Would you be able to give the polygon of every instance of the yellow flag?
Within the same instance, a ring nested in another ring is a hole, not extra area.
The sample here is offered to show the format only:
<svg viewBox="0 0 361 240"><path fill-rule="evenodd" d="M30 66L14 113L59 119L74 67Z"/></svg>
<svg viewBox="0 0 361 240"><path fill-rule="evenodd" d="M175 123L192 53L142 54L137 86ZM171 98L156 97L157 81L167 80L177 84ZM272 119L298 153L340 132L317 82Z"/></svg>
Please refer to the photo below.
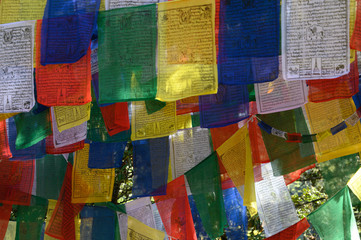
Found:
<svg viewBox="0 0 361 240"><path fill-rule="evenodd" d="M0 11L0 24L22 21L29 20L35 20L42 19L44 14L44 9L48 0L1 0L0 2L1 6Z"/></svg>
<svg viewBox="0 0 361 240"><path fill-rule="evenodd" d="M131 137L132 141L137 140L152 138L157 138L171 135L177 131L176 102L168 102L165 107L158 111L148 115L144 101L138 101L136 102L132 102L132 116L131 120L132 122L131 126L132 130Z"/></svg>
<svg viewBox="0 0 361 240"><path fill-rule="evenodd" d="M150 240L163 240L165 237L165 233L156 229L150 227L141 222L134 218L128 215L128 223L127 240L152 239Z"/></svg>
<svg viewBox="0 0 361 240"><path fill-rule="evenodd" d="M2 121L14 116L20 113L1 113L0 116L0 121Z"/></svg>
<svg viewBox="0 0 361 240"><path fill-rule="evenodd" d="M88 103L84 105L74 106L58 106L54 107L54 111L55 119L59 132L61 132L65 130L79 125L90 119L90 115L91 103Z"/></svg>
<svg viewBox="0 0 361 240"><path fill-rule="evenodd" d="M314 143L317 161L322 162L359 152L361 148L361 126L359 121L355 126L350 126L336 134L322 138L323 135L327 135L328 130L337 125L357 111L352 99L337 99L335 100L319 103L309 103L305 105L307 115L310 126L311 133L321 133L321 138L318 136L318 141Z"/></svg>
<svg viewBox="0 0 361 240"><path fill-rule="evenodd" d="M211 94L216 94L218 86L216 57L215 38L215 1L209 0L199 0L195 1L189 0L174 1L158 3L158 58L157 99L164 101L173 101L192 96Z"/></svg>
<svg viewBox="0 0 361 240"><path fill-rule="evenodd" d="M72 203L88 203L103 202L107 202L111 201L113 192L113 188L115 175L115 168L107 169L92 169L88 168L89 150L89 144L85 144L83 149L77 151L75 155L74 164L72 175Z"/></svg>
<svg viewBox="0 0 361 240"><path fill-rule="evenodd" d="M5 240L14 240L16 236L16 221L9 221L6 233L4 239Z"/></svg>
<svg viewBox="0 0 361 240"><path fill-rule="evenodd" d="M56 206L57 201L55 200L49 199L48 202L48 207L45 223L46 223L45 228L46 230L48 226L48 224L49 222ZM46 234L44 234L44 240L54 240L58 238L54 238Z"/></svg>
<svg viewBox="0 0 361 240"><path fill-rule="evenodd" d="M182 115L177 115L177 130L186 129L192 128L192 121L191 114L184 114Z"/></svg>
<svg viewBox="0 0 361 240"><path fill-rule="evenodd" d="M361 200L361 167L348 182L347 184L348 186L357 197Z"/></svg>
<svg viewBox="0 0 361 240"><path fill-rule="evenodd" d="M247 206L251 216L255 215L257 213L257 209L255 189L254 179L253 166L249 134L247 127L243 126L216 150L229 176L234 184L240 192L244 199L244 206ZM239 190L243 184L244 186L244 194Z"/></svg>

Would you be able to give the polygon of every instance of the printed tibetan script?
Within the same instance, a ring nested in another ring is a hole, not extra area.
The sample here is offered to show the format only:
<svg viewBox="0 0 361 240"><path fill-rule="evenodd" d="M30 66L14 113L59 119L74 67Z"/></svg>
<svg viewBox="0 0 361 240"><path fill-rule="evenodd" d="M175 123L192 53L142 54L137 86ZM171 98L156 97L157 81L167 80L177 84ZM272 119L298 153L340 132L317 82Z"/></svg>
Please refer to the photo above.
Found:
<svg viewBox="0 0 361 240"><path fill-rule="evenodd" d="M0 25L0 113L23 112L29 112L34 105L35 101L34 97L33 60L34 38L35 21L28 21L24 22L20 22Z"/></svg>
<svg viewBox="0 0 361 240"><path fill-rule="evenodd" d="M310 0L306 1L294 0L287 0L282 3L283 18L282 21L282 33L283 71L284 79L289 80L320 79L325 78L334 78L348 73L350 60L349 41L349 10L348 1L322 0Z"/></svg>

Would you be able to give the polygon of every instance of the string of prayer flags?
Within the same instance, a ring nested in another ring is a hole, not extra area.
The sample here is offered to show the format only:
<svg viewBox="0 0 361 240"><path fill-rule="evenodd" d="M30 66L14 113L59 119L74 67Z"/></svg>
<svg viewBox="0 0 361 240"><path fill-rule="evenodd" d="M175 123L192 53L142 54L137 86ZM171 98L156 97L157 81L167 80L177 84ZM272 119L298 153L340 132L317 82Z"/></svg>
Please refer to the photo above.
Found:
<svg viewBox="0 0 361 240"><path fill-rule="evenodd" d="M120 142L109 143L97 142L91 142L89 145L89 153L88 168L102 169L111 168L117 168L121 167L123 155L127 145L127 141L124 141Z"/></svg>
<svg viewBox="0 0 361 240"><path fill-rule="evenodd" d="M38 19L37 24L36 47L37 45L36 62L36 79L37 101L42 104L48 106L64 106L85 104L91 101L91 66L90 62L91 58L91 53L90 49L86 48L87 52L84 52L84 55L79 61L72 63L55 64L44 66L40 59L42 58L44 53L39 50L44 47L39 43L47 40L45 38L41 33L43 23ZM69 23L64 23L64 25L56 26L52 26L55 31L62 27L68 26L73 27L78 24L69 25ZM57 51L54 57L62 55L61 52L65 46L58 44L61 46L61 50ZM48 5L51 2L58 1L56 0L49 0ZM64 43L68 43L68 41L64 41ZM88 43L86 47L90 47ZM56 41L59 41L59 37ZM73 51L70 48L69 51Z"/></svg>
<svg viewBox="0 0 361 240"><path fill-rule="evenodd" d="M354 30L349 32L352 33L350 44L350 48L353 49L360 51L361 51L361 8L360 4L356 4L357 5L356 12L356 19L354 22ZM358 3L358 1L356 2Z"/></svg>
<svg viewBox="0 0 361 240"><path fill-rule="evenodd" d="M98 29L99 35L98 46L99 76L99 103L108 103L154 99L156 95L157 87L156 56L157 30L157 4L148 4L150 5L128 8L115 9L110 11L103 11L99 13L98 22ZM128 27L124 27L125 22Z"/></svg>
<svg viewBox="0 0 361 240"><path fill-rule="evenodd" d="M1 91L0 96L0 113L29 112L33 107L35 103L34 92L33 58L34 41L35 21L28 21L26 22L21 22L5 24L0 25L0 39L3 39L0 43L0 64L1 68L0 83L0 87Z"/></svg>
<svg viewBox="0 0 361 240"><path fill-rule="evenodd" d="M197 239L195 231L186 189L185 184L185 179L183 175L173 180L167 184L167 195L159 196L154 197L158 210L167 233L169 237L181 240L193 240Z"/></svg>
<svg viewBox="0 0 361 240"><path fill-rule="evenodd" d="M48 204L48 200L43 198L32 196L31 206L17 206L16 219L17 224L16 225L16 239L22 240L31 239L40 239L42 226L46 216Z"/></svg>
<svg viewBox="0 0 361 240"><path fill-rule="evenodd" d="M349 11L348 2L323 2L316 8L307 2L301 2L293 0L287 0L282 6L285 14L282 20L282 49L283 75L286 80L299 80L326 79L338 77L348 73L350 60L349 51L349 26L348 22L349 16ZM300 29L305 29L305 37L293 37L299 34ZM314 22L314 25L308 25L309 22ZM332 24L333 28L328 28L329 24ZM299 54L291 54L296 52ZM336 35L340 37L335 38Z"/></svg>
<svg viewBox="0 0 361 240"><path fill-rule="evenodd" d="M6 204L29 205L31 200L31 196L33 185L35 166L34 160L22 161L16 161L2 160L0 163L0 173L1 171L0 180L0 203Z"/></svg>
<svg viewBox="0 0 361 240"><path fill-rule="evenodd" d="M105 207L95 206L84 206L80 213L81 223L80 230L81 228L81 239L115 239L115 226L116 216L115 212Z"/></svg>
<svg viewBox="0 0 361 240"><path fill-rule="evenodd" d="M279 233L265 239L266 240L297 240L300 235L307 230L310 226L307 220L307 218L304 218L295 224L280 232Z"/></svg>
<svg viewBox="0 0 361 240"><path fill-rule="evenodd" d="M52 199L57 200L59 196L64 179L65 173L66 173L67 163L62 155L47 155L42 158L36 160L36 196L48 199Z"/></svg>
<svg viewBox="0 0 361 240"><path fill-rule="evenodd" d="M150 196L166 195L168 173L169 159L169 139L167 136L162 138L148 139L144 140L134 141L133 144L133 179L132 198Z"/></svg>
<svg viewBox="0 0 361 240"><path fill-rule="evenodd" d="M51 112L53 139L53 144L55 148L58 148L67 146L82 141L86 139L87 127L87 123L85 122L79 125L65 130L61 132L59 130L57 126L57 123L55 119L54 109L55 108L51 107Z"/></svg>
<svg viewBox="0 0 361 240"><path fill-rule="evenodd" d="M16 239L22 240L23 239L40 239L42 226L45 219L48 204L48 200L43 198L33 196L31 202L31 206L17 206L16 217Z"/></svg>
<svg viewBox="0 0 361 240"><path fill-rule="evenodd" d="M46 154L59 154L72 153L84 148L84 140L79 142L74 143L63 147L57 147L57 149L54 145L54 139L53 135L49 135L45 140L46 150Z"/></svg>
<svg viewBox="0 0 361 240"><path fill-rule="evenodd" d="M276 1L272 1L266 2L262 1L240 2L230 2L225 0L221 0L220 3L218 43L218 61L219 83L228 85L243 84L251 84L259 82L272 81L278 77L278 68L280 16L280 3Z"/></svg>
<svg viewBox="0 0 361 240"><path fill-rule="evenodd" d="M77 61L87 54L88 49L93 31L93 27L96 22L98 12L100 3L100 0L89 0L91 1L79 0L75 1L69 0L48 0L44 11L43 24L41 27L41 65L68 63L73 63Z"/></svg>
<svg viewBox="0 0 361 240"><path fill-rule="evenodd" d="M305 105L307 115L311 133L318 133L318 141L314 143L317 161L322 162L359 152L361 145L361 128L360 121L353 126L349 126L344 130L334 135L327 133L332 128L354 113L356 109L352 99L337 99L321 103L309 103ZM327 135L323 138L321 135Z"/></svg>
<svg viewBox="0 0 361 240"><path fill-rule="evenodd" d="M16 149L17 130L14 118L9 118L7 121L7 125L8 135L9 145L12 156L12 160L32 160L36 158L40 158L44 156L46 154L45 147L45 141L43 140L27 148L23 149Z"/></svg>
<svg viewBox="0 0 361 240"><path fill-rule="evenodd" d="M217 93L217 68L215 38L215 5L214 1L206 0L195 1L185 0L180 2L176 1L158 3L158 60L157 99L163 101L173 101L192 96L204 95Z"/></svg>
<svg viewBox="0 0 361 240"><path fill-rule="evenodd" d="M6 125L6 121L4 120L5 121L0 121L0 160L8 159L12 157L12 153L11 153L9 145L8 137Z"/></svg>
<svg viewBox="0 0 361 240"><path fill-rule="evenodd" d="M247 210L245 206L243 206L243 200L240 195L236 188L231 188L223 190L223 196L225 207L226 214L228 221L228 227L224 229L228 240L246 240L247 238L248 221L247 216Z"/></svg>
<svg viewBox="0 0 361 240"><path fill-rule="evenodd" d="M51 108L54 113L54 117L52 117L52 120L56 122L56 125L60 133L68 129L78 126L87 121L90 119L90 115L91 103L87 104L74 106L56 106Z"/></svg>
<svg viewBox="0 0 361 240"><path fill-rule="evenodd" d="M306 82L309 88L308 93L308 98L310 102L321 102L333 100L333 99L350 98L358 92L359 78L359 73L357 65L357 59L350 65L350 72L343 76L334 79L330 79L310 80Z"/></svg>
<svg viewBox="0 0 361 240"><path fill-rule="evenodd" d="M104 122L107 129L109 135L112 136L123 131L129 130L130 128L129 116L128 111L128 105L125 101L120 103L115 103L111 105L100 107Z"/></svg>
<svg viewBox="0 0 361 240"><path fill-rule="evenodd" d="M262 127L262 132L263 140L267 150L272 166L274 176L281 176L292 172L315 163L316 161L314 154L313 143L309 143L287 142L277 136L277 131L275 131L271 134L267 133ZM272 125L272 129L281 129L286 132L300 132L304 134L309 134L308 128L301 108L297 108L297 109L263 115L259 115L259 117L262 121L257 124Z"/></svg>
<svg viewBox="0 0 361 240"><path fill-rule="evenodd" d="M45 234L58 239L65 239L74 240L76 239L75 230L75 224L74 219L82 209L85 204L75 204L71 203L72 193L72 174L73 168L72 164L68 162L64 179L60 194L54 210L52 215L46 227Z"/></svg>
<svg viewBox="0 0 361 240"><path fill-rule="evenodd" d="M72 175L72 188L71 203L85 203L106 202L111 201L113 192L114 181L115 175L115 169L92 169L88 168L89 150L90 147L89 144L85 144L84 149L77 151L75 155L74 164Z"/></svg>
<svg viewBox="0 0 361 240"><path fill-rule="evenodd" d="M270 163L262 165L262 176L264 180L255 183L257 201L257 205L259 216L263 224L264 228L266 237L272 236L289 227L299 221L294 204L292 201L290 194L282 176L274 177L272 171L272 167Z"/></svg>
<svg viewBox="0 0 361 240"><path fill-rule="evenodd" d="M199 163L207 157L212 153L211 147L211 143L209 137L209 131L208 129L196 127L196 128L187 129L182 131L179 131L171 136L171 144L170 149L172 169L173 171L173 177L176 178L182 175L186 172L190 170Z"/></svg>
<svg viewBox="0 0 361 240"><path fill-rule="evenodd" d="M229 86L221 84L218 86L218 90L217 94L200 96L199 99L200 119L200 123L201 127L206 128L221 127L235 123L236 123L248 117L249 113L248 93L247 86L243 85L235 85Z"/></svg>
<svg viewBox="0 0 361 240"><path fill-rule="evenodd" d="M93 101L90 113L90 118L87 124L88 131L87 132L87 139L96 142L115 142L126 141L130 140L131 132L130 130L124 131L119 133L112 136L109 135L102 116L101 111L96 101Z"/></svg>
<svg viewBox="0 0 361 240"><path fill-rule="evenodd" d="M327 161L318 164L321 174L323 178L323 183L324 189L328 196L332 196L336 194L340 190L343 188L360 167L360 162L359 154L354 154L345 156ZM353 205L357 205L361 202L351 193L350 195Z"/></svg>
<svg viewBox="0 0 361 240"><path fill-rule="evenodd" d="M47 0L2 0L0 3L0 24L7 23L16 22L30 20L41 19L43 18L44 10Z"/></svg>
<svg viewBox="0 0 361 240"><path fill-rule="evenodd" d="M128 222L127 220L128 228L127 235L127 239L138 239L144 236L146 236L151 239L154 240L163 240L165 237L165 233L158 230L150 227L130 216L128 216Z"/></svg>
<svg viewBox="0 0 361 240"><path fill-rule="evenodd" d="M269 82L254 84L257 109L258 114L264 114L283 111L294 109L300 107L306 103L307 103L307 87L305 81L287 81L283 78L281 66L281 57L279 57L280 64L279 65L279 74L278 78L271 82Z"/></svg>
<svg viewBox="0 0 361 240"><path fill-rule="evenodd" d="M350 199L349 190L347 186L342 189L335 195L308 216L308 220L316 230L319 235L322 239L328 239L332 240L341 239L351 239L356 240L360 239L358 232L357 226Z"/></svg>
<svg viewBox="0 0 361 240"><path fill-rule="evenodd" d="M17 132L15 145L16 149L24 149L32 146L46 138L46 137L52 133L52 130L49 110L46 110L36 115L31 114L33 113L22 113L14 116L16 127Z"/></svg>
<svg viewBox="0 0 361 240"><path fill-rule="evenodd" d="M131 131L132 133L131 138L133 141L151 138L157 138L171 135L177 131L176 116L176 102L167 102L166 106L160 110L150 115L147 113L146 106L144 101L139 101L137 102L132 102L132 106Z"/></svg>
<svg viewBox="0 0 361 240"><path fill-rule="evenodd" d="M187 172L185 174L197 208L201 217L203 225L208 235L213 239L221 236L227 223L221 186L220 175L218 164L218 160L216 152L213 153L196 166Z"/></svg>
<svg viewBox="0 0 361 240"><path fill-rule="evenodd" d="M0 207L0 237L1 239L5 239L6 232L8 227L9 221L11 215L12 209L12 205L10 205L2 204Z"/></svg>

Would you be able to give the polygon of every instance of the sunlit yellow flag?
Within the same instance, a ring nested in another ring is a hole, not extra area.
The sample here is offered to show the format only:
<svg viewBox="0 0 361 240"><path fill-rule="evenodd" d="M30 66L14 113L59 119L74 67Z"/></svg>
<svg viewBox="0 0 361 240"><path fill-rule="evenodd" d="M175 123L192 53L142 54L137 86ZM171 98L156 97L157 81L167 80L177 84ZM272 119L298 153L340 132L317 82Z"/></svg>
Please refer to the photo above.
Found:
<svg viewBox="0 0 361 240"><path fill-rule="evenodd" d="M113 192L113 188L115 175L115 168L107 169L92 169L88 168L89 150L89 144L85 144L83 149L77 151L75 155L74 164L72 175L72 203L88 203L103 202L107 202L111 201Z"/></svg>
<svg viewBox="0 0 361 240"><path fill-rule="evenodd" d="M4 239L5 240L14 240L16 236L16 221L9 221L6 233Z"/></svg>
<svg viewBox="0 0 361 240"><path fill-rule="evenodd" d="M168 102L165 107L158 111L148 115L144 101L137 101L132 103L131 136L132 141L137 140L153 138L157 138L171 135L177 131L176 102Z"/></svg>
<svg viewBox="0 0 361 240"><path fill-rule="evenodd" d="M359 121L353 126L348 125L347 128L334 135L330 134L328 130L337 125L357 111L352 99L337 99L335 100L319 103L307 103L305 107L310 127L311 133L318 133L318 141L314 143L317 161L322 162L359 152L361 148L361 125Z"/></svg>
<svg viewBox="0 0 361 240"><path fill-rule="evenodd" d="M361 167L348 182L347 184L348 186L357 197L361 200Z"/></svg>
<svg viewBox="0 0 361 240"><path fill-rule="evenodd" d="M247 127L248 126L244 126L234 134L218 148L216 150L229 176L234 184L240 192L244 199L244 206L247 206L252 216L257 213L257 209L255 189L253 168L252 157L249 134ZM241 189L244 184L244 195Z"/></svg>
<svg viewBox="0 0 361 240"><path fill-rule="evenodd" d="M134 218L128 215L128 225L127 236L127 240L137 240L144 239L159 240L163 240L165 237L165 233L156 229L150 227L141 222Z"/></svg>
<svg viewBox="0 0 361 240"><path fill-rule="evenodd" d="M59 132L61 132L67 129L77 126L90 119L90 116L91 102L84 105L72 106L58 106L54 107L54 111L55 119Z"/></svg>
<svg viewBox="0 0 361 240"><path fill-rule="evenodd" d="M192 121L191 114L183 114L181 115L177 115L177 130L186 129L192 128Z"/></svg>
<svg viewBox="0 0 361 240"><path fill-rule="evenodd" d="M159 3L158 6L158 70L157 99L164 101L173 101L192 96L211 94L216 93L218 87L216 58L215 37L215 1L209 0L199 0L195 1L189 0L174 1Z"/></svg>

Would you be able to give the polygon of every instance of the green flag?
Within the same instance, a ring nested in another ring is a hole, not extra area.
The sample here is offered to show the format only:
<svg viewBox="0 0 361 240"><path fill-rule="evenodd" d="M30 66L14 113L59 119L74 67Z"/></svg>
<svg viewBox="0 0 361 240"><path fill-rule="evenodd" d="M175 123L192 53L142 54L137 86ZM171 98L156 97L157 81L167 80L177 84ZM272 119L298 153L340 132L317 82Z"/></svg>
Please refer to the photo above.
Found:
<svg viewBox="0 0 361 240"><path fill-rule="evenodd" d="M315 211L311 213L308 217L309 221L323 240L360 240L357 227L350 199L349 190L347 186L346 186L324 204Z"/></svg>
<svg viewBox="0 0 361 240"><path fill-rule="evenodd" d="M218 162L217 154L215 152L189 171L185 173L191 191L204 228L209 236L214 239L223 235L224 228L227 224L227 220L225 210L222 192Z"/></svg>
<svg viewBox="0 0 361 240"><path fill-rule="evenodd" d="M280 137L268 133L262 130L262 135L268 155L271 161L274 176L279 176L287 174L310 165L316 162L314 150L312 142L308 143L286 142L286 140ZM258 115L259 118L267 124L279 130L290 133L296 133L309 134L309 132L301 108L298 109L262 115Z"/></svg>
<svg viewBox="0 0 361 240"><path fill-rule="evenodd" d="M154 99L157 91L156 53L157 33L157 4L144 5L146 6L122 8L99 12L98 18L99 46L98 52L99 70L99 103L108 103Z"/></svg>

